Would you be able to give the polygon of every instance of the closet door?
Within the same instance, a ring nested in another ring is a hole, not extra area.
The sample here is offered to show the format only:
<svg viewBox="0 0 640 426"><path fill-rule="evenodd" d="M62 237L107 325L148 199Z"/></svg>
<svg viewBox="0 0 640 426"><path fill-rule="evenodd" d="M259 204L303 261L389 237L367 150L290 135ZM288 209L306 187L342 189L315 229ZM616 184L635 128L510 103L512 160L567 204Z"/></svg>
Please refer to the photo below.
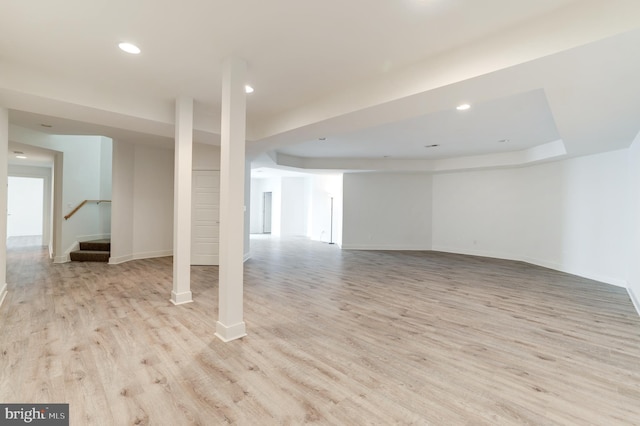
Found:
<svg viewBox="0 0 640 426"><path fill-rule="evenodd" d="M206 171L194 171L192 183L192 227L191 250L191 265L219 265L219 214L220 192L220 171L208 170Z"/></svg>

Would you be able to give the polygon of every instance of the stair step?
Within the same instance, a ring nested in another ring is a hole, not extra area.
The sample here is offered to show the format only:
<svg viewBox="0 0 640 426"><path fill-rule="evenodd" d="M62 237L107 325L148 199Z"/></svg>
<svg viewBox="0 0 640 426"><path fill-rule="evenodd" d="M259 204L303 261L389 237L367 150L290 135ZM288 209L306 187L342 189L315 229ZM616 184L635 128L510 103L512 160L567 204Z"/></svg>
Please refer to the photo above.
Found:
<svg viewBox="0 0 640 426"><path fill-rule="evenodd" d="M78 250L70 253L70 259L73 261L96 262L108 262L110 257L110 251L94 250Z"/></svg>
<svg viewBox="0 0 640 426"><path fill-rule="evenodd" d="M89 250L90 251L110 251L110 239L101 239L99 240L85 241L79 243L81 251Z"/></svg>

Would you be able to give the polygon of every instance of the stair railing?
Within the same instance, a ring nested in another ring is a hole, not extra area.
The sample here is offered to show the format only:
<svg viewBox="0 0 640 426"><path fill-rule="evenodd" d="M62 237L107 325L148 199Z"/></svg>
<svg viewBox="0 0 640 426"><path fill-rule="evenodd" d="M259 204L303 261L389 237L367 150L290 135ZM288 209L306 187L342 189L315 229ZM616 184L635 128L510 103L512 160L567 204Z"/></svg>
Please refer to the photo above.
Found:
<svg viewBox="0 0 640 426"><path fill-rule="evenodd" d="M89 203L97 203L98 205L102 203L109 203L112 201L110 200L84 200L78 205L68 214L64 216L64 219L67 220L71 217L86 204Z"/></svg>

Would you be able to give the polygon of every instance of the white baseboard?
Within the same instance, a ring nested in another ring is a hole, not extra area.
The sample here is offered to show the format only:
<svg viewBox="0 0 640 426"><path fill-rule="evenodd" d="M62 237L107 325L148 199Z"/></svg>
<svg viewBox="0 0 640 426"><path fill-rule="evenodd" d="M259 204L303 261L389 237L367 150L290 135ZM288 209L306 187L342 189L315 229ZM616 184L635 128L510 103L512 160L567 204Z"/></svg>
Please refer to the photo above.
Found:
<svg viewBox="0 0 640 426"><path fill-rule="evenodd" d="M391 244L343 244L333 243L345 250L379 250L402 251L427 251L431 250L431 247L423 245L409 245L401 244L403 245Z"/></svg>
<svg viewBox="0 0 640 426"><path fill-rule="evenodd" d="M108 263L112 265L119 264L134 260L133 255L124 255L126 256L110 257Z"/></svg>
<svg viewBox="0 0 640 426"><path fill-rule="evenodd" d="M227 326L218 321L217 320L216 327L216 331L215 335L221 340L226 343L243 337L247 335L245 323L243 322L231 326Z"/></svg>
<svg viewBox="0 0 640 426"><path fill-rule="evenodd" d="M89 241L105 239L110 239L112 234L108 233L104 233L106 234L98 234L86 235L76 236L77 240L82 242Z"/></svg>
<svg viewBox="0 0 640 426"><path fill-rule="evenodd" d="M638 314L640 315L640 299L638 299L633 289L627 286L627 291L632 302Z"/></svg>
<svg viewBox="0 0 640 426"><path fill-rule="evenodd" d="M59 256L54 256L53 259L53 263L58 264L63 263L67 263L71 261L70 256L71 252L79 249L79 243L76 241L72 246L65 251L63 255Z"/></svg>
<svg viewBox="0 0 640 426"><path fill-rule="evenodd" d="M191 254L191 266L215 266L219 265L219 255L195 255Z"/></svg>
<svg viewBox="0 0 640 426"><path fill-rule="evenodd" d="M173 290L171 293L171 297L170 302L174 304L175 305L179 305L193 302L192 296L192 292L190 291L185 292L181 293L175 293Z"/></svg>
<svg viewBox="0 0 640 426"><path fill-rule="evenodd" d="M5 299L7 294L8 294L7 288L7 284L5 282L0 289L0 306L1 306Z"/></svg>
<svg viewBox="0 0 640 426"><path fill-rule="evenodd" d="M627 288L627 282L623 279L603 275L589 271L580 270L580 271L570 268L568 268L556 262L552 262L535 258L524 257L521 260L527 263L547 268L592 280L623 288Z"/></svg>
<svg viewBox="0 0 640 426"><path fill-rule="evenodd" d="M138 260L154 258L172 256L173 254L173 250L164 250L160 251L156 251L136 253L117 257L110 257L109 264L118 264L123 263L134 260Z"/></svg>
<svg viewBox="0 0 640 426"><path fill-rule="evenodd" d="M432 251L436 251L440 252L458 254L473 256L483 257L506 260L517 261L525 261L520 258L514 256L507 253L492 251L478 250L462 249L444 246L436 246L432 248Z"/></svg>
<svg viewBox="0 0 640 426"><path fill-rule="evenodd" d="M53 259L53 263L59 264L60 263L67 263L71 261L70 257L70 253L73 251L79 250L79 241L75 241L64 253L63 255L59 256L55 256Z"/></svg>

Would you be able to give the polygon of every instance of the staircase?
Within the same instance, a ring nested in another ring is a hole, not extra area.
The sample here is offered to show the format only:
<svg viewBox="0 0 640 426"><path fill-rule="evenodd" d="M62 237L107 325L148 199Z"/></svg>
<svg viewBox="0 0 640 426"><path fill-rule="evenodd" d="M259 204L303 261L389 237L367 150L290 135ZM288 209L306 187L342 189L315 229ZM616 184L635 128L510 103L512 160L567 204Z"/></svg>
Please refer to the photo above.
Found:
<svg viewBox="0 0 640 426"><path fill-rule="evenodd" d="M100 262L108 262L110 257L110 239L102 239L93 241L79 242L80 249L70 253L70 257L71 261Z"/></svg>

